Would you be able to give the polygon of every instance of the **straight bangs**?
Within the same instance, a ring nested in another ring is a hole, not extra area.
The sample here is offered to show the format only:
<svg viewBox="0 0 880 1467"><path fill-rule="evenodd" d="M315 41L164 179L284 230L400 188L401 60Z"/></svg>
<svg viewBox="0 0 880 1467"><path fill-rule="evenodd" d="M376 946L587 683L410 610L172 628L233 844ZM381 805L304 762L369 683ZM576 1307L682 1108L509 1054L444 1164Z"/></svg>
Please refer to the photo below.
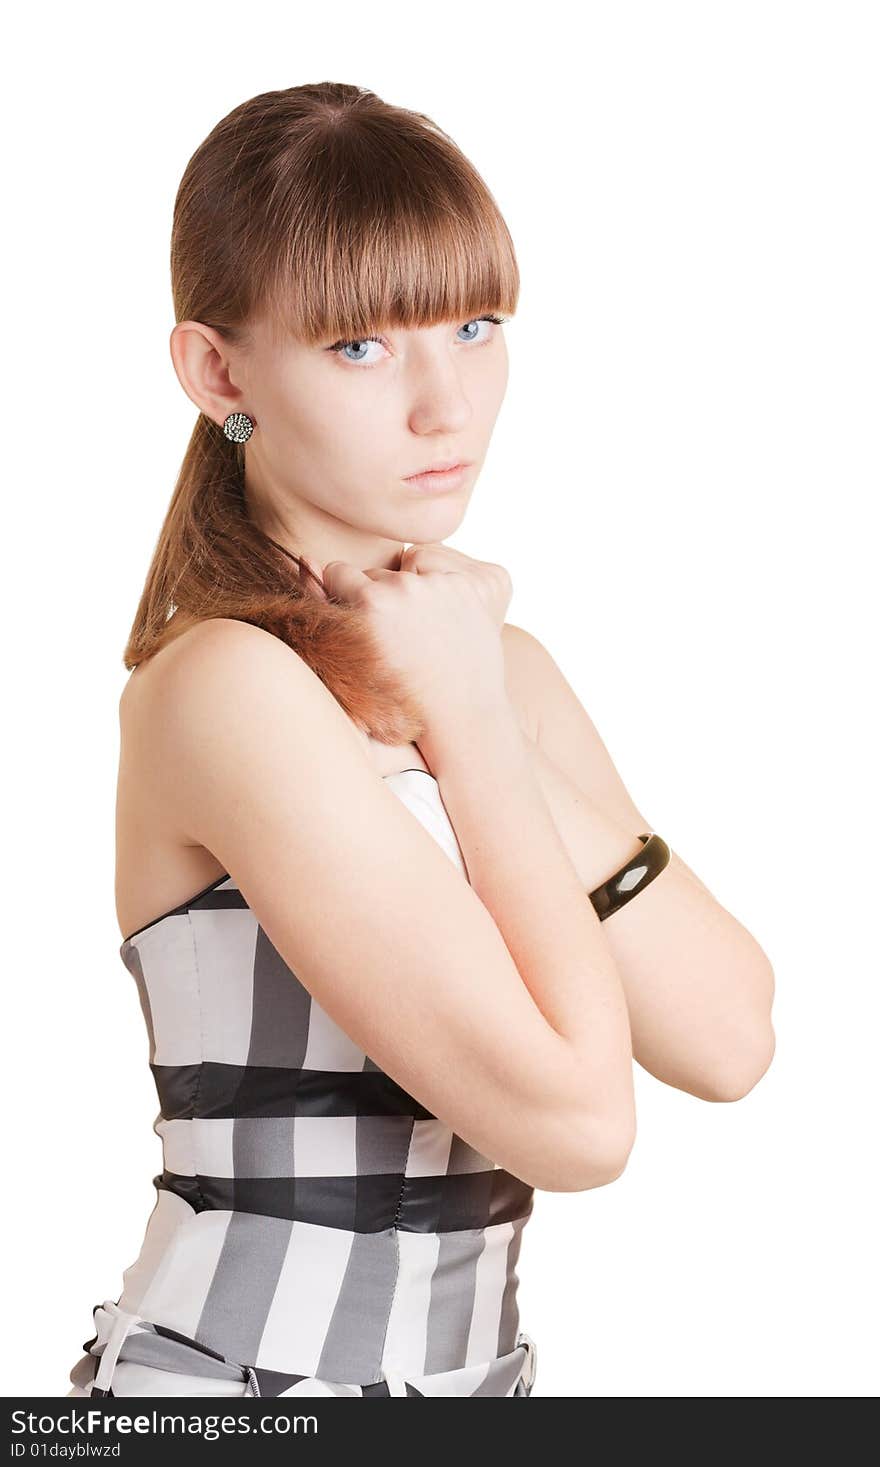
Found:
<svg viewBox="0 0 880 1467"><path fill-rule="evenodd" d="M498 207L479 175L443 135L426 135L423 123L415 136L400 136L381 118L375 134L362 115L357 129L340 128L323 138L310 167L295 169L289 190L280 185L273 198L264 284L253 304L278 339L292 336L310 345L356 339L386 329L430 326L445 321L466 322L484 313L514 314L521 284L512 240Z"/></svg>

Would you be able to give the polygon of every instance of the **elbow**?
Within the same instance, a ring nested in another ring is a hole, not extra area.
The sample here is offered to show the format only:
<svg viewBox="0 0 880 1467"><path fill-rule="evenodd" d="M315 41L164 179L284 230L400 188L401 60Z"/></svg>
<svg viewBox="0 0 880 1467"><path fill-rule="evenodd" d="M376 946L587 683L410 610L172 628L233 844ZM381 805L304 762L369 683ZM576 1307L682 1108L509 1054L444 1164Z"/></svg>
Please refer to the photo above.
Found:
<svg viewBox="0 0 880 1467"><path fill-rule="evenodd" d="M705 1056L704 1078L698 1092L700 1098L716 1102L730 1102L742 1099L751 1092L769 1068L775 1053L775 1037L771 1017L775 988L775 978L771 963L751 937L750 942L757 955L756 960L742 971L739 987L742 998L734 1011L729 1011L725 1024L723 1038L719 1033L713 1060Z"/></svg>
<svg viewBox="0 0 880 1467"><path fill-rule="evenodd" d="M619 1178L625 1169L635 1141L635 1116L633 1111L625 1123L589 1120L585 1135L583 1128L578 1132L579 1143L574 1151L569 1150L566 1154L556 1153L555 1164L549 1171L542 1168L542 1176L532 1183L541 1190L560 1192L580 1192L607 1185ZM573 1126L571 1132L579 1130Z"/></svg>
<svg viewBox="0 0 880 1467"><path fill-rule="evenodd" d="M770 1067L775 1051L775 1033L769 1023L761 1038L749 1047L747 1054L738 1056L735 1061L731 1059L715 1067L710 1081L700 1097L713 1102L728 1103L744 1098L757 1084Z"/></svg>

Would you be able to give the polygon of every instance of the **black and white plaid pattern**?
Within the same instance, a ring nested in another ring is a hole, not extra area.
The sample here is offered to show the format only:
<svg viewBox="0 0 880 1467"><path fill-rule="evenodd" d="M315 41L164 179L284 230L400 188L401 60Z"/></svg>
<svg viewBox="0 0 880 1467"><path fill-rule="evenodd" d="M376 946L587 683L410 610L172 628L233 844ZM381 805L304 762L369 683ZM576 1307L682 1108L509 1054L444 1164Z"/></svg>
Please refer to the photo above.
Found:
<svg viewBox="0 0 880 1467"><path fill-rule="evenodd" d="M153 1179L157 1194L139 1256L124 1272L123 1294L94 1308L97 1332L69 1378L78 1385L91 1378L117 1315L127 1316L118 1357L197 1374L179 1350L244 1371L255 1393L386 1394L389 1380L408 1395L522 1395L524 1374L534 1365L534 1343L519 1329L517 1266L523 1229L533 1207L533 1189L477 1152L391 1079L329 1018L272 946L231 877L224 874L186 903L124 939L120 954L137 985L161 1108L153 1126L163 1143L163 1171ZM434 776L414 768L385 778L466 876L465 865Z"/></svg>

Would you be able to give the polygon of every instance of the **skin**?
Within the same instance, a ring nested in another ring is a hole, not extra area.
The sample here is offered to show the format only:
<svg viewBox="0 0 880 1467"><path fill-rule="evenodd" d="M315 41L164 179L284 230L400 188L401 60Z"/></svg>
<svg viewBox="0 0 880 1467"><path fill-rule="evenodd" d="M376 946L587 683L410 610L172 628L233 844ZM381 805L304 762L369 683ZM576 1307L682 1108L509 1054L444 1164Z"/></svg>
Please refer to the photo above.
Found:
<svg viewBox="0 0 880 1467"><path fill-rule="evenodd" d="M334 591L332 561L375 575L400 570L460 570L481 564L444 545L464 517L506 389L509 362L501 325L452 322L381 333L382 343L353 344L347 353L274 340L263 322L255 322L247 347L233 350L216 332L196 321L175 325L170 342L175 371L190 400L219 424L233 411L246 411L257 425L246 447L246 492L252 516L275 538L308 561ZM734 1100L747 1093L768 1067L775 1047L770 1015L774 989L773 969L757 942L673 851L671 863L644 892L601 925L626 993L635 1059L660 1080L706 1100ZM587 892L639 850L638 834L655 828L636 807L593 722L545 647L524 629L505 621L500 627L508 697L518 716L550 814ZM174 643L130 676L119 707L123 734L117 822L117 909L122 933L133 931L219 876L223 869L208 850L175 839L171 812L163 808L161 772L150 765L149 691L176 650ZM460 490L429 495L404 483L404 477L448 457L472 461ZM391 748L364 737L379 774L426 763L416 745Z"/></svg>
<svg viewBox="0 0 880 1467"><path fill-rule="evenodd" d="M770 1016L776 981L768 958L748 930L721 904L672 848L672 833L665 832L671 861L643 892L600 925L626 993L634 1058L659 1080L709 1101L733 1101L747 1094L769 1067L776 1044ZM637 836L656 828L637 808L595 725L548 651L524 629L508 625L504 632L509 685L515 685L535 771L559 833L587 891L593 890L616 867L607 854L617 848L620 865L640 848Z"/></svg>
<svg viewBox="0 0 880 1467"><path fill-rule="evenodd" d="M277 344L263 321L255 323L251 349L232 354L214 331L195 322L178 323L171 336L172 358L185 392L221 425L229 411L247 411L257 425L246 449L246 493L251 514L267 533L321 566L337 558L357 567L397 569L404 544L443 541L459 528L487 450L508 380L508 355L501 325L457 323L383 333L388 346L368 343L342 354L292 341ZM404 477L449 457L473 461L462 488L451 494L425 494L402 482Z"/></svg>

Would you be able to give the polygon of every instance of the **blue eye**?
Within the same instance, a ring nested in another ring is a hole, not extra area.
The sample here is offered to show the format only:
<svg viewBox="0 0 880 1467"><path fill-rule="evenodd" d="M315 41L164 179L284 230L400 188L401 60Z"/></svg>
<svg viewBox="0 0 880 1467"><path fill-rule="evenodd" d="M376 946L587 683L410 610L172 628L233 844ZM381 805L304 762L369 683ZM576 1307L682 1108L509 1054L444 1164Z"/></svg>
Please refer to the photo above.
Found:
<svg viewBox="0 0 880 1467"><path fill-rule="evenodd" d="M369 335L361 338L346 340L341 340L326 348L326 350L342 355L348 352L349 348L360 348L367 347L369 343L384 345L384 341L380 336ZM502 317L495 314L487 314L464 324L459 330L463 331L471 327L478 327L480 323L486 322L501 326L508 318ZM368 368L376 365L379 358L373 361L367 361L364 355L354 356L345 355L343 359L356 363L362 363ZM476 335L471 335L465 339L469 342L477 341L481 339ZM492 333L486 333L481 340L486 340L491 338Z"/></svg>
<svg viewBox="0 0 880 1467"><path fill-rule="evenodd" d="M497 325L502 324L504 319L496 315L487 315L475 319L467 323L459 329L463 331L471 326L477 327L483 322L489 322ZM470 341L478 339L477 337L471 336L466 339ZM484 339L487 339L493 333L486 333Z"/></svg>
<svg viewBox="0 0 880 1467"><path fill-rule="evenodd" d="M359 348L367 346L368 343L373 343L382 344L381 338L373 336L370 336L359 339L339 342L328 348L328 350L341 354L348 351L349 348ZM359 361L365 360L363 356L356 357L346 357L346 360Z"/></svg>

